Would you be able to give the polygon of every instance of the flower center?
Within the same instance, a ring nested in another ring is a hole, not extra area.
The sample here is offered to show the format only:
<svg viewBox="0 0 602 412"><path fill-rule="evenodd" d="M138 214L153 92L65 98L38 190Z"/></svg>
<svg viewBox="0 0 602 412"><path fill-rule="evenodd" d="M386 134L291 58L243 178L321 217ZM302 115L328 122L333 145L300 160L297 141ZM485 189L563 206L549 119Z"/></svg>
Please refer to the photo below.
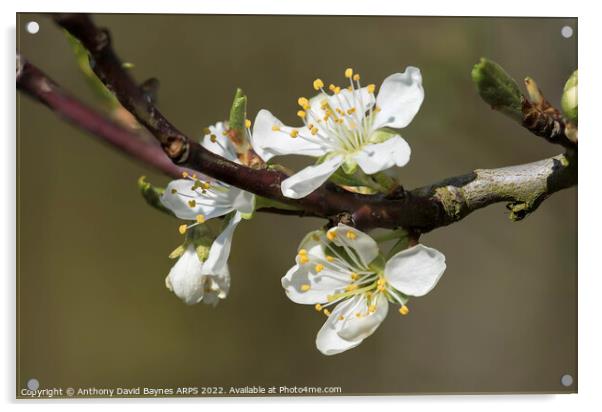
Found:
<svg viewBox="0 0 602 412"><path fill-rule="evenodd" d="M371 84L362 90L360 79L360 75L349 68L344 73L349 82L349 86L345 89L332 84L327 87L330 94L325 90L323 81L317 78L313 83L313 88L321 93L311 101L304 97L298 98L298 103L302 108L296 113L304 123L305 130L301 131L297 129L284 126L274 125L271 130L283 132L293 138L299 138L321 144L329 152L343 154L349 154L359 151L367 143L372 131L374 113L379 110L374 104L374 95L375 85Z"/></svg>
<svg viewBox="0 0 602 412"><path fill-rule="evenodd" d="M213 207L222 204L228 204L229 201L227 197L230 187L218 181L212 182L205 181L198 179L196 175L190 175L186 172L182 172L182 177L193 182L190 189L194 194L183 193L175 189L171 189L171 194L180 196L189 199L186 204L192 209L200 205ZM193 227L205 222L205 217L202 213L195 216L195 222L189 225L183 224L178 227L180 234L184 234Z"/></svg>
<svg viewBox="0 0 602 412"><path fill-rule="evenodd" d="M312 265L309 272L310 280L317 282L327 277L348 283L343 287L327 297L327 302L323 304L316 304L314 308L327 316L331 314L330 308L341 302L359 295L363 296L358 305L352 311L357 318L368 316L376 311L376 306L379 296L382 295L389 301L400 305L400 314L405 315L410 312L406 305L407 298L391 286L387 281L383 272L362 264L360 258L352 247L347 246L347 242L340 242L341 246L337 246L333 242L339 234L333 231L329 231L324 235L314 234L313 240L319 243L325 254L325 259L312 256L304 249L300 249L298 253L298 262L303 265ZM351 244L358 237L354 232L348 231L344 235ZM306 292L312 288L310 283L301 285L301 291ZM344 316L339 314L339 320L343 320Z"/></svg>

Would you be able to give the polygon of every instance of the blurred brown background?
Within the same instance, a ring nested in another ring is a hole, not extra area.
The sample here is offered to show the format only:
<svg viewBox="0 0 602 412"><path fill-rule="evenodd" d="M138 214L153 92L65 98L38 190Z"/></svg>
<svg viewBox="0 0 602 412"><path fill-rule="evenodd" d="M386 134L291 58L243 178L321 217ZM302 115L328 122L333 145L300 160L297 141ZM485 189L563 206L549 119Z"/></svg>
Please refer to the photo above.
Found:
<svg viewBox="0 0 602 412"><path fill-rule="evenodd" d="M43 106L18 95L19 205L18 388L34 376L45 386L82 387L279 385L342 386L344 394L462 392L573 392L577 386L561 387L560 376L577 373L576 269L577 237L576 189L557 193L524 221L512 224L502 203L477 212L459 223L427 235L421 240L446 254L449 268L436 289L425 297L411 301L412 315L403 318L392 312L377 332L356 349L331 358L316 351L313 338L325 319L312 309L288 301L280 285L280 278L292 264L298 240L323 221L261 214L238 227L230 261L232 284L230 296L215 308L201 304L188 308L163 286L172 262L166 256L181 241L175 221L147 207L138 193L135 179L146 174L153 183L164 184L169 180L67 124ZM558 105L563 83L577 65L576 37L564 39L559 32L565 24L577 31L577 19L127 15L97 15L95 21L110 28L119 56L136 65L132 72L139 81L152 77L160 78L159 105L164 114L183 131L197 137L205 125L226 118L235 87L242 87L249 96L249 118L262 107L271 110L286 123L295 123L296 99L311 94L311 81L319 75L326 82L342 83L344 69L349 66L360 72L365 83L380 83L386 76L411 64L422 69L426 98L421 111L403 134L413 148L412 162L399 173L405 186L411 188L478 168L491 168L537 160L561 152L486 106L477 95L470 78L471 67L483 55L499 62L515 77L534 76L551 102ZM18 50L66 88L92 104L94 100L60 30L44 15L21 14L17 21ZM40 22L40 32L33 36L23 29L30 19ZM303 160L281 161L299 167Z"/></svg>

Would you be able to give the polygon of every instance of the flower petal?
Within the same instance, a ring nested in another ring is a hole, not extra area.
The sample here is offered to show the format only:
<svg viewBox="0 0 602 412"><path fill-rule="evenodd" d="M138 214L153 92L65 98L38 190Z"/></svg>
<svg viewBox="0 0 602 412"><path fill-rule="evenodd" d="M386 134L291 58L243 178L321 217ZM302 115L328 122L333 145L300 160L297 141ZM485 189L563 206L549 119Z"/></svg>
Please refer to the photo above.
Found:
<svg viewBox="0 0 602 412"><path fill-rule="evenodd" d="M337 354L358 346L364 339L351 340L347 340L341 337L338 332L341 328L344 319L351 315L353 309L357 304L361 296L357 296L340 303L334 309L316 336L316 346L319 351L325 355L329 356Z"/></svg>
<svg viewBox="0 0 602 412"><path fill-rule="evenodd" d="M424 99L424 91L422 85L422 77L419 69L414 67L407 67L404 73L396 73L389 76L384 80L381 86L376 100L376 104L380 109L375 118L373 125L374 130L382 127L401 128L406 127L412 120L418 111Z"/></svg>
<svg viewBox="0 0 602 412"><path fill-rule="evenodd" d="M328 302L328 296L341 292L349 284L349 280L343 280L349 276L344 273L339 273L331 268L326 268L317 274L312 263L296 263L286 274L281 281L288 298L296 303L303 304L309 304L324 303Z"/></svg>
<svg viewBox="0 0 602 412"><path fill-rule="evenodd" d="M355 258L359 258L359 265L366 269L370 263L378 256L379 252L378 244L370 236L363 232L349 226L340 223L335 227L330 229L328 232L334 235L333 239L333 243L338 246L345 248L348 254L352 251Z"/></svg>
<svg viewBox="0 0 602 412"><path fill-rule="evenodd" d="M296 199L305 197L320 186L339 168L343 161L343 156L336 156L327 160L320 164L309 166L281 182L281 187L282 193L287 197Z"/></svg>
<svg viewBox="0 0 602 412"><path fill-rule="evenodd" d="M367 302L365 298L360 303L354 310L344 321L338 333L341 338L349 341L362 340L372 335L385 318L388 312L388 302L383 294L379 294L376 299L374 312L369 312ZM355 316L360 313L360 317Z"/></svg>
<svg viewBox="0 0 602 412"><path fill-rule="evenodd" d="M228 136L224 134L226 131L226 124L223 122L219 122L214 125L208 127L210 133L203 136L201 142L202 146L212 152L233 162L240 163L234 144Z"/></svg>
<svg viewBox="0 0 602 412"><path fill-rule="evenodd" d="M202 300L204 295L204 283L205 277L202 273L202 264L198 257L195 248L191 243L186 250L171 269L166 279L166 286L188 305L196 304Z"/></svg>
<svg viewBox="0 0 602 412"><path fill-rule="evenodd" d="M423 296L433 289L446 269L445 256L440 252L435 249L419 244L395 254L385 265L384 273L387 280L394 288L407 295L414 296Z"/></svg>
<svg viewBox="0 0 602 412"><path fill-rule="evenodd" d="M233 234L242 217L240 212L236 212L230 220L225 228L214 241L209 251L209 255L204 263L202 270L203 274L216 275L221 275L228 272L227 263L231 248Z"/></svg>
<svg viewBox="0 0 602 412"><path fill-rule="evenodd" d="M256 117L252 134L250 139L254 150L264 161L269 161L273 156L282 155L294 154L318 157L325 154L324 148L317 142L315 138L312 140L299 137L293 139L287 132L281 131L274 131L272 126L278 126L282 128L283 124L267 110L260 110Z"/></svg>
<svg viewBox="0 0 602 412"><path fill-rule="evenodd" d="M407 142L400 136L397 135L381 143L370 144L363 147L354 157L361 168L366 174L373 174L391 167L396 166L401 167L408 163L410 158L411 150Z"/></svg>
<svg viewBox="0 0 602 412"><path fill-rule="evenodd" d="M239 189L233 187L222 183L216 182L210 183L215 186L215 190L209 189L211 193L203 194L200 189L192 190L194 181L187 179L178 179L170 182L161 197L161 203L172 211L178 218L188 220L194 220L198 214L204 215L206 220L224 215L237 208L245 209L252 206L252 195L245 193Z"/></svg>

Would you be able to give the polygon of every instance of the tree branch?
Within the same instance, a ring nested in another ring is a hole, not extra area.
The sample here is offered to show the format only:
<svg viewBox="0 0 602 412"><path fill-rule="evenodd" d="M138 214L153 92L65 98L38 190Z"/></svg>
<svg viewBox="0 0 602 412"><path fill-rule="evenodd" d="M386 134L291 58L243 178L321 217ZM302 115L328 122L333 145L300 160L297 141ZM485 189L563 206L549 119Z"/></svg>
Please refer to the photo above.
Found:
<svg viewBox="0 0 602 412"><path fill-rule="evenodd" d="M332 184L326 184L305 198L297 200L285 198L280 191L280 182L288 176L284 173L273 170L251 168L228 161L212 153L177 130L147 99L121 65L111 48L107 32L95 27L89 17L82 15L59 15L56 20L82 42L91 54L91 66L106 86L115 93L122 104L160 141L164 151L174 162L261 196L298 207L300 211L265 210L271 212L328 218L334 221L346 220L362 229L403 227L421 233L458 221L474 211L497 202L508 202L512 219L519 220L537 208L542 201L554 192L577 184L577 157L575 152L524 165L488 170L477 170L468 174L447 179L437 183L410 191L401 190L391 195L361 195L348 192ZM114 130L117 126L68 95L36 68L27 63L22 64L17 76L17 86L79 126L111 142L118 136L124 141L115 146L173 176L162 162L156 162L157 147L147 159L143 159L134 143L137 137L130 132ZM169 163L167 157L163 156L164 161ZM144 152L148 148L139 148Z"/></svg>

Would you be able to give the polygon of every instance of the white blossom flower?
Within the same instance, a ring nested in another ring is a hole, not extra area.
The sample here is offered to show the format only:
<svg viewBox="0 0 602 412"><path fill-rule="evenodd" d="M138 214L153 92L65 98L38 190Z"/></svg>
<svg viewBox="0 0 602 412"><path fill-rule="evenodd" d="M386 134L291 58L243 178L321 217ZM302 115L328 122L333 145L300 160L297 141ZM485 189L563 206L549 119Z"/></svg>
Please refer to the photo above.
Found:
<svg viewBox="0 0 602 412"><path fill-rule="evenodd" d="M255 199L253 194L221 182L198 179L196 175L184 174L183 179L171 180L161 198L161 203L175 214L178 218L195 222L190 224L184 224L179 227L180 234L184 234L190 229L210 219L228 215L230 219L226 227L213 243L205 262L199 259L191 243L171 270L166 281L168 288L190 305L202 301L214 304L225 297L229 289L230 279L227 263L234 231L242 218L253 212ZM220 122L208 128L202 142L207 149L229 160L238 162L237 154L234 145L227 136L225 124Z"/></svg>
<svg viewBox="0 0 602 412"><path fill-rule="evenodd" d="M368 235L354 228L341 224L325 232L321 231L310 233L300 245L295 264L281 280L288 297L295 303L315 305L316 309L329 317L316 336L316 344L319 351L326 355L334 355L355 347L375 331L387 315L390 303L400 305L399 312L404 316L410 311L406 305L409 296L423 296L433 289L446 269L445 256L438 251L419 244L399 252L385 262L379 251L377 243Z"/></svg>
<svg viewBox="0 0 602 412"><path fill-rule="evenodd" d="M170 182L161 198L162 204L169 209L180 219L197 221L190 225L182 225L179 230L183 233L188 229L207 220L225 215L234 211L246 215L253 212L255 196L250 193L219 181L211 181L199 179L195 176L184 172L183 179L174 180ZM203 138L202 145L211 151L229 160L237 162L238 160L235 148L230 140L226 135L225 123L219 122L215 126L211 126L206 130L207 134Z"/></svg>
<svg viewBox="0 0 602 412"><path fill-rule="evenodd" d="M226 298L230 285L230 276L227 261L230 251L233 233L241 218L237 213L228 223L226 227L214 241L211 246L206 260L201 261L192 242L188 244L187 248L170 271L166 279L166 286L187 304L191 305L201 302L215 306L220 299Z"/></svg>
<svg viewBox="0 0 602 412"><path fill-rule="evenodd" d="M350 87L342 89L332 84L328 87L332 94L326 93L322 79L314 80L314 89L321 93L310 100L301 96L298 101L302 109L297 114L303 120L304 126L298 128L285 126L267 110L261 110L257 115L251 139L255 152L266 161L277 155L295 154L320 157L318 164L309 166L283 181L281 187L283 195L292 198L303 198L322 184L341 166L353 171L357 165L367 174L373 174L394 166L403 166L409 161L411 150L406 141L399 135L374 133L379 129L386 127L397 129L406 127L417 113L425 97L419 68L409 67L404 72L392 74L384 80L376 97L374 96L375 86L371 84L362 88L360 84L360 76L351 69L345 70L345 76L349 79Z"/></svg>

